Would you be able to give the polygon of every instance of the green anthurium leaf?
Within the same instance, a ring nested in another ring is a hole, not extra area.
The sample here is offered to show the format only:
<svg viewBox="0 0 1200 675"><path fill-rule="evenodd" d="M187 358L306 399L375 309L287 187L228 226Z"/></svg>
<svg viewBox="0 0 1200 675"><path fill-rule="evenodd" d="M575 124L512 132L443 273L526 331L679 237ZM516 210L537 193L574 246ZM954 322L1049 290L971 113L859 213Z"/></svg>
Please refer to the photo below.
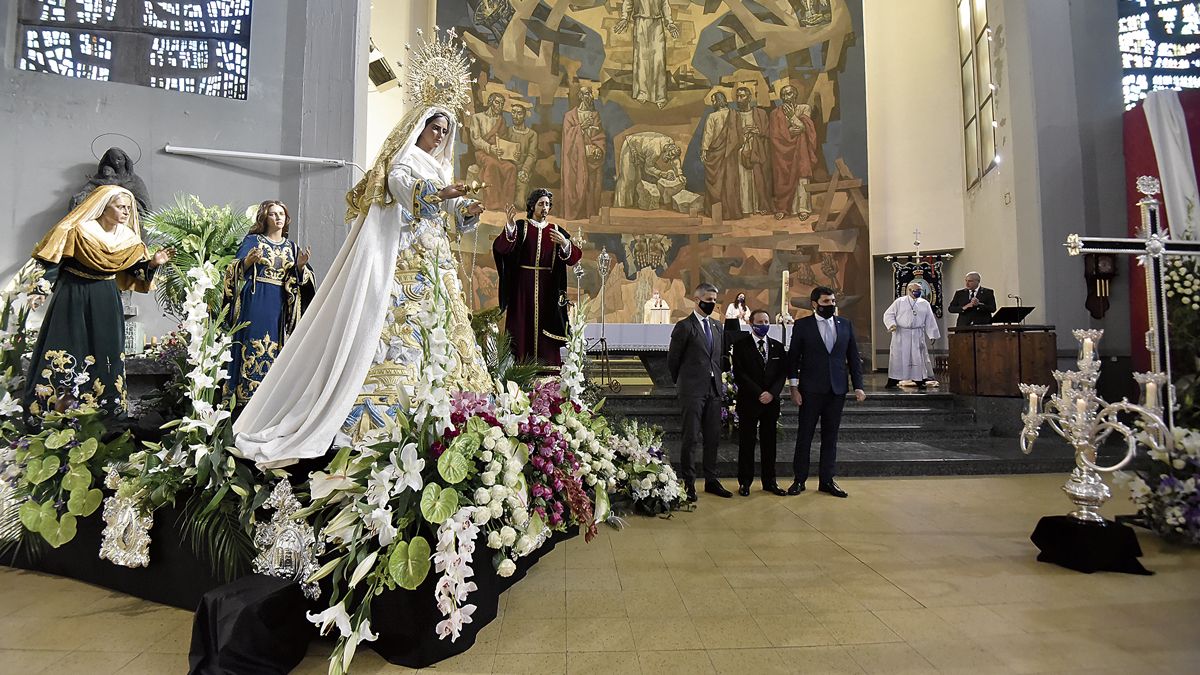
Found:
<svg viewBox="0 0 1200 675"><path fill-rule="evenodd" d="M41 528L41 505L35 501L29 500L21 504L18 513L21 522L24 527L31 532L40 532Z"/></svg>
<svg viewBox="0 0 1200 675"><path fill-rule="evenodd" d="M72 490L67 503L68 513L78 516L86 517L95 512L102 502L103 498L103 492L99 489L85 490Z"/></svg>
<svg viewBox="0 0 1200 675"><path fill-rule="evenodd" d="M55 549L73 539L76 532L76 517L68 513L63 513L61 519L48 522L43 517L42 524L42 537L48 544L53 545Z"/></svg>
<svg viewBox="0 0 1200 675"><path fill-rule="evenodd" d="M443 489L435 483L428 483L423 490L420 507L423 517L432 524L439 525L452 516L458 508L459 500L459 493L453 488Z"/></svg>
<svg viewBox="0 0 1200 675"><path fill-rule="evenodd" d="M456 451L453 447L443 453L438 461L438 470L443 479L452 484L456 484L461 482L466 478L470 468L470 465L463 453Z"/></svg>
<svg viewBox="0 0 1200 675"><path fill-rule="evenodd" d="M78 446L70 450L69 455L69 461L73 464L81 464L91 458L95 453L98 447L98 442L96 438L89 438Z"/></svg>
<svg viewBox="0 0 1200 675"><path fill-rule="evenodd" d="M472 416L467 423L467 430L468 432L482 435L488 432L490 425L482 417Z"/></svg>
<svg viewBox="0 0 1200 675"><path fill-rule="evenodd" d="M88 468L84 465L72 465L62 479L62 488L67 491L86 490L91 487L92 479L92 475Z"/></svg>
<svg viewBox="0 0 1200 675"><path fill-rule="evenodd" d="M45 447L49 449L58 449L62 447L74 437L75 433L74 429L63 429L52 432L45 441Z"/></svg>
<svg viewBox="0 0 1200 675"><path fill-rule="evenodd" d="M414 590L422 583L428 574L431 564L430 556L431 550L429 543L422 537L418 536L407 542L399 542L394 545L392 553L388 561L388 570L396 584L408 590Z"/></svg>
<svg viewBox="0 0 1200 675"><path fill-rule="evenodd" d="M28 447L25 452L27 457L39 457L44 454L45 450L44 440L40 438L31 439ZM18 453L18 459L21 459L20 453Z"/></svg>
<svg viewBox="0 0 1200 675"><path fill-rule="evenodd" d="M36 485L45 481L55 475L62 464L58 456L50 455L40 459L30 460L26 466L26 478L31 484Z"/></svg>
<svg viewBox="0 0 1200 675"><path fill-rule="evenodd" d="M465 457L473 456L478 450L482 441L481 435L475 433L464 433L455 438L451 444L449 450L460 453Z"/></svg>
<svg viewBox="0 0 1200 675"><path fill-rule="evenodd" d="M606 521L610 513L610 501L605 485L598 481L595 489L594 510L596 523L601 523Z"/></svg>

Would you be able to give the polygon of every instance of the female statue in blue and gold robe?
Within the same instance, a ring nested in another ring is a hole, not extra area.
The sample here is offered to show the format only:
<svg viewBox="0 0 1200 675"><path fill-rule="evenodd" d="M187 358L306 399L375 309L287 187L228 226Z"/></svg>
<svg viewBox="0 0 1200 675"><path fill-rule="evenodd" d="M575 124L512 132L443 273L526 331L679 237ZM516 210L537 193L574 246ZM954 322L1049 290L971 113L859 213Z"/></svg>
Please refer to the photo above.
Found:
<svg viewBox="0 0 1200 675"><path fill-rule="evenodd" d="M299 247L288 238L291 219L285 204L269 199L259 205L254 225L241 243L236 260L226 269L223 292L227 326L247 325L235 333L228 379L224 385L225 397L234 397L236 407L244 406L262 381L288 337L292 334L304 310L314 295L314 275L308 264L310 251Z"/></svg>

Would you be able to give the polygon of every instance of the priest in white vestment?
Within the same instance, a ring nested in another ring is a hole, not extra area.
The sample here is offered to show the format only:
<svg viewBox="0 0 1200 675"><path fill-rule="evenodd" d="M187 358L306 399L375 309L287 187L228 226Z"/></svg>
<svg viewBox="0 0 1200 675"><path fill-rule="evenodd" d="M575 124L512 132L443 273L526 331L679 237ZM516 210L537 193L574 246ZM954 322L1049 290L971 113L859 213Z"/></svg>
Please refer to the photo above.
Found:
<svg viewBox="0 0 1200 675"><path fill-rule="evenodd" d="M940 337L940 331L930 303L922 297L922 286L914 281L907 285L905 295L897 298L884 313L883 322L891 334L887 388L895 388L902 380L911 380L923 389L927 380L932 379L932 366L929 355L929 342Z"/></svg>

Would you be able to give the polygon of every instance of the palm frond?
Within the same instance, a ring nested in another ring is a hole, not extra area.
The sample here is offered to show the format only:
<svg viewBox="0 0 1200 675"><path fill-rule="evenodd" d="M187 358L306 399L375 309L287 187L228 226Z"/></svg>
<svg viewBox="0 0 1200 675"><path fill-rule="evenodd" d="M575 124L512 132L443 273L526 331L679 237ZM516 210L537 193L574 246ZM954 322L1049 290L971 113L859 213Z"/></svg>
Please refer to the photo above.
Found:
<svg viewBox="0 0 1200 675"><path fill-rule="evenodd" d="M28 493L20 493L13 487L2 487L0 491L0 559L6 559L11 563L15 563L21 557L30 562L39 558L44 552L47 544L43 537L26 529L19 519L19 505L28 497Z"/></svg>
<svg viewBox="0 0 1200 675"><path fill-rule="evenodd" d="M206 512L206 508L213 495L197 491L186 503L181 513L178 524L193 553L199 558L207 560L213 573L219 580L230 582L248 571L250 562L255 554L253 542L238 515L235 496L231 494L216 508Z"/></svg>
<svg viewBox="0 0 1200 675"><path fill-rule="evenodd" d="M175 258L156 274L156 297L165 312L182 320L182 306L186 291L185 279L189 271L205 262L211 262L221 268L235 257L240 243L253 224L246 215L227 206L206 207L193 195L177 195L175 203L150 214L145 219L146 238L152 244L175 249ZM219 297L212 297L209 303L219 302Z"/></svg>

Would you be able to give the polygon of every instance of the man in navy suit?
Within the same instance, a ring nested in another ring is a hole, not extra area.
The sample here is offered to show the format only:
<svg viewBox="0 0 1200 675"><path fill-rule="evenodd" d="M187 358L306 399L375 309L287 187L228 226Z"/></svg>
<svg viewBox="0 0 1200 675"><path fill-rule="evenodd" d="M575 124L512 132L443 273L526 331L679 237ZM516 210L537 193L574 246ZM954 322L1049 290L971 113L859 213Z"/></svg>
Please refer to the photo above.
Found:
<svg viewBox="0 0 1200 675"><path fill-rule="evenodd" d="M799 432L794 459L795 481L787 491L789 495L797 495L804 491L810 463L809 455L817 424L821 425L819 476L819 491L843 498L849 496L834 480L838 433L847 392L847 379L851 380L857 402L865 400L861 360L851 322L836 315L837 307L834 291L827 287L817 287L809 294L814 314L796 321L788 353L792 401L799 406Z"/></svg>
<svg viewBox="0 0 1200 675"><path fill-rule="evenodd" d="M725 353L722 325L711 317L716 305L717 288L710 283L700 283L694 291L696 310L674 326L669 344L668 367L676 387L683 421L680 458L682 475L688 501L696 502L694 452L695 445L702 445L702 464L705 483L705 492L728 498L733 496L720 482L716 472L718 447L720 438L720 414L724 388L722 377Z"/></svg>
<svg viewBox="0 0 1200 675"><path fill-rule="evenodd" d="M766 310L758 309L750 314L751 334L735 341L732 352L733 375L737 386L737 408L739 423L739 448L738 471L739 495L748 496L754 476L754 454L756 441L761 442L761 477L763 490L781 496L787 494L776 482L776 453L777 425L780 413L780 396L787 377L786 356L782 343L769 336L770 316Z"/></svg>

